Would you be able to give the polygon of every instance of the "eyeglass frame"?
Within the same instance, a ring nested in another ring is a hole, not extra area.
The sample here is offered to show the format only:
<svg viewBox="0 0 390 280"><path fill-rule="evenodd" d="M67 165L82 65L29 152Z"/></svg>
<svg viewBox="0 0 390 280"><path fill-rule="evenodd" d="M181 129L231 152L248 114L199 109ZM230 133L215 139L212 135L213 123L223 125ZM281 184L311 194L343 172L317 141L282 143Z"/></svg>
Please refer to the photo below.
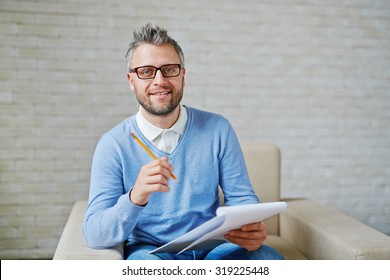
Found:
<svg viewBox="0 0 390 280"><path fill-rule="evenodd" d="M174 64L166 64L159 67L158 67L151 65L146 65L133 68L129 69L129 73L136 73L137 77L142 80L147 80L156 78L157 72L159 69L164 78L170 78L177 77L180 75L181 71L184 67L183 68L182 64L178 63L177 64L173 63ZM146 78L141 78L138 73L138 69L145 67L151 67L155 68L155 71L154 76ZM162 70L163 67L167 67L165 66L178 66L179 68L178 74L174 76L165 76Z"/></svg>

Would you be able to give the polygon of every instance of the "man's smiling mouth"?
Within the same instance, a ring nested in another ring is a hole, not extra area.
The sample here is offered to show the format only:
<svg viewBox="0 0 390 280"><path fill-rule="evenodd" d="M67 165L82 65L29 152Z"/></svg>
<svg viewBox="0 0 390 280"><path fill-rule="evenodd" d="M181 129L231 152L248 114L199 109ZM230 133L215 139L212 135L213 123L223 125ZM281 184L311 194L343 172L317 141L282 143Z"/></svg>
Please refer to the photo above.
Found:
<svg viewBox="0 0 390 280"><path fill-rule="evenodd" d="M164 92L159 92L151 93L151 95L158 96L162 96L170 94L170 92L168 91L162 91Z"/></svg>

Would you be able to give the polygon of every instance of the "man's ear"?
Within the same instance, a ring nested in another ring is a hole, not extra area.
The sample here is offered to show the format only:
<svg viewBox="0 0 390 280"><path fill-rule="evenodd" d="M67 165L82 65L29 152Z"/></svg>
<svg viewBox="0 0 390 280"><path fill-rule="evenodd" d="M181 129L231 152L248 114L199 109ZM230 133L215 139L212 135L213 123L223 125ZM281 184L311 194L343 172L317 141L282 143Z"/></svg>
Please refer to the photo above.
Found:
<svg viewBox="0 0 390 280"><path fill-rule="evenodd" d="M127 79L129 83L130 87L131 90L134 91L134 80L132 78L130 73L127 73Z"/></svg>

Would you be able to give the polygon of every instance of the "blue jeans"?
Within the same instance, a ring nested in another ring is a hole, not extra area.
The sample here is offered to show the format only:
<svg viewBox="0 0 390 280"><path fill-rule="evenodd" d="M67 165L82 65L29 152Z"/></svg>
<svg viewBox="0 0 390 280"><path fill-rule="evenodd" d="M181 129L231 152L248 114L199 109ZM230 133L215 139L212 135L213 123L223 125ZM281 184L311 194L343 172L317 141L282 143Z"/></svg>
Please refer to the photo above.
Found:
<svg viewBox="0 0 390 280"><path fill-rule="evenodd" d="M282 260L285 258L272 247L263 244L257 251L249 251L232 243L226 242L212 249L204 250L194 250L186 251L180 254L164 252L162 253L149 254L149 251L157 248L156 246L145 244L130 244L125 246L124 258L128 260Z"/></svg>

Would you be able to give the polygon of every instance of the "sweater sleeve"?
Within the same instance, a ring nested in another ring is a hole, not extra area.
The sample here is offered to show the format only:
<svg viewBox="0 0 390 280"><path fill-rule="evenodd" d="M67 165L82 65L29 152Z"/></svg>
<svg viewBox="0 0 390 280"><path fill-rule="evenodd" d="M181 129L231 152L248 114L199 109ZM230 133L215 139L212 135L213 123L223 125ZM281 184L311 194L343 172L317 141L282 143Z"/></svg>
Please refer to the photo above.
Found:
<svg viewBox="0 0 390 280"><path fill-rule="evenodd" d="M258 203L259 201L254 191L250 181L242 151L236 134L233 128L227 120L225 124L226 128L222 130L222 136L220 140L219 169L220 178L219 179L220 185L224 194L225 205L249 204Z"/></svg>
<svg viewBox="0 0 390 280"><path fill-rule="evenodd" d="M143 209L143 207L135 205L129 200L129 191L124 194L123 177L123 169L120 157L120 150L113 139L104 135L96 147L92 163L90 189L88 204L83 224L83 233L86 244L90 247L97 249L107 248L112 247L128 239L129 236L134 228Z"/></svg>

